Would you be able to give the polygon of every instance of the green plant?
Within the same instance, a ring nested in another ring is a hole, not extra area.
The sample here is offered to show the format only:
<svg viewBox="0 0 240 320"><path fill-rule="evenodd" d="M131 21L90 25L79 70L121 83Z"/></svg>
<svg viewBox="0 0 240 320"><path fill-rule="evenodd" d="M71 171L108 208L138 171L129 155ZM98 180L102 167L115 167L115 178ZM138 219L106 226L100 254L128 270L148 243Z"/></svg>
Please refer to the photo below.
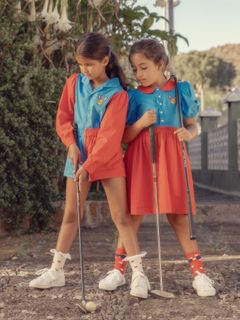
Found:
<svg viewBox="0 0 240 320"><path fill-rule="evenodd" d="M63 163L63 149L55 134L55 117L57 105L61 89L65 80L66 74L63 70L45 67L43 58L36 54L31 38L31 29L25 21L12 19L13 11L1 11L0 36L0 54L1 58L0 67L0 175L1 179L0 186L1 191L0 198L1 217L5 220L10 230L17 229L25 214L30 214L33 226L36 230L41 229L47 224L50 214L54 211L53 203L59 196L56 182L62 171Z"/></svg>

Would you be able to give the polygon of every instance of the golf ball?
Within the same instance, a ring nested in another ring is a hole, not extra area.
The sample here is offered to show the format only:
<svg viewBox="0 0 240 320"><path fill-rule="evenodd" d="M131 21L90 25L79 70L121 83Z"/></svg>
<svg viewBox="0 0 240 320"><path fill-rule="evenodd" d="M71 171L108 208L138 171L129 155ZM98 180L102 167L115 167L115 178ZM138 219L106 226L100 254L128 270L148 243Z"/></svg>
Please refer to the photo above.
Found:
<svg viewBox="0 0 240 320"><path fill-rule="evenodd" d="M92 301L88 301L85 306L86 310L89 312L94 312L95 311L97 307L95 303Z"/></svg>

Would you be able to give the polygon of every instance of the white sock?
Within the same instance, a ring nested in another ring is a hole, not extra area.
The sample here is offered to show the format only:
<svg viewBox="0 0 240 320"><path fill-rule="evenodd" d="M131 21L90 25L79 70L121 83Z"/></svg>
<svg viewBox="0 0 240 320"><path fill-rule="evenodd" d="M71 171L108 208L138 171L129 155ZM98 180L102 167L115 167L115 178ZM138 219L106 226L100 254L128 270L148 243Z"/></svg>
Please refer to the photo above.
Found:
<svg viewBox="0 0 240 320"><path fill-rule="evenodd" d="M129 256L124 259L124 260L129 261L133 273L135 272L139 272L144 273L142 263L142 257L146 255L146 252L133 256Z"/></svg>
<svg viewBox="0 0 240 320"><path fill-rule="evenodd" d="M51 249L50 252L54 254L53 261L51 266L51 270L53 270L57 272L59 271L63 271L63 269L66 259L71 259L71 257L69 253L64 253L54 250L56 249Z"/></svg>

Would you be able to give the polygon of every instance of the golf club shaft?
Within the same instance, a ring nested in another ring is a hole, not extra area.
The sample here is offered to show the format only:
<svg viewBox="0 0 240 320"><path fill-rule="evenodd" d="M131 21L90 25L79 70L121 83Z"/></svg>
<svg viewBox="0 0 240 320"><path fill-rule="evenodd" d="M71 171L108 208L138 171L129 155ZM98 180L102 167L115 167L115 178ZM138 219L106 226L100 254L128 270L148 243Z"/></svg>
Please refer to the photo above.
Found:
<svg viewBox="0 0 240 320"><path fill-rule="evenodd" d="M190 237L191 241L196 239L194 222L193 218L192 205L190 192L188 175L187 162L185 146L184 142L179 142L181 143L181 147L183 162L183 168L184 174L185 186L187 202L188 216L189 227ZM172 76L175 82L176 98L176 103L178 112L179 124L180 127L184 127L182 115L180 107L180 103L178 86L176 77Z"/></svg>
<svg viewBox="0 0 240 320"><path fill-rule="evenodd" d="M82 296L82 300L85 301L85 290L84 273L83 254L82 242L81 229L81 220L80 201L80 185L78 180L77 185L77 207L78 225L78 231L79 249L79 260L80 264L81 282Z"/></svg>
<svg viewBox="0 0 240 320"><path fill-rule="evenodd" d="M158 252L159 272L160 286L160 290L163 291L163 283L162 270L161 255L161 251L160 232L160 227L158 201L157 189L156 176L156 149L155 144L154 127L150 127L149 131L150 133L151 152L152 154L153 173L154 189L154 196L156 212L156 226L157 234Z"/></svg>

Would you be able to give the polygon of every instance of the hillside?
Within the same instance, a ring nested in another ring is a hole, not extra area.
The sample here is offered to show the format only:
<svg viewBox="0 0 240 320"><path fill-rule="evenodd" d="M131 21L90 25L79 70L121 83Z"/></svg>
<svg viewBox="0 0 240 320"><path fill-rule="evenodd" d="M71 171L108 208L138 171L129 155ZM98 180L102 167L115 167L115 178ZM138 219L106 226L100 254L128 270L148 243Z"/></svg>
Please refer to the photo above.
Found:
<svg viewBox="0 0 240 320"><path fill-rule="evenodd" d="M208 50L208 52L218 57L219 57L228 62L230 62L234 65L236 69L237 75L234 81L234 84L238 86L240 86L240 44L226 44L226 45L215 47L212 48Z"/></svg>

